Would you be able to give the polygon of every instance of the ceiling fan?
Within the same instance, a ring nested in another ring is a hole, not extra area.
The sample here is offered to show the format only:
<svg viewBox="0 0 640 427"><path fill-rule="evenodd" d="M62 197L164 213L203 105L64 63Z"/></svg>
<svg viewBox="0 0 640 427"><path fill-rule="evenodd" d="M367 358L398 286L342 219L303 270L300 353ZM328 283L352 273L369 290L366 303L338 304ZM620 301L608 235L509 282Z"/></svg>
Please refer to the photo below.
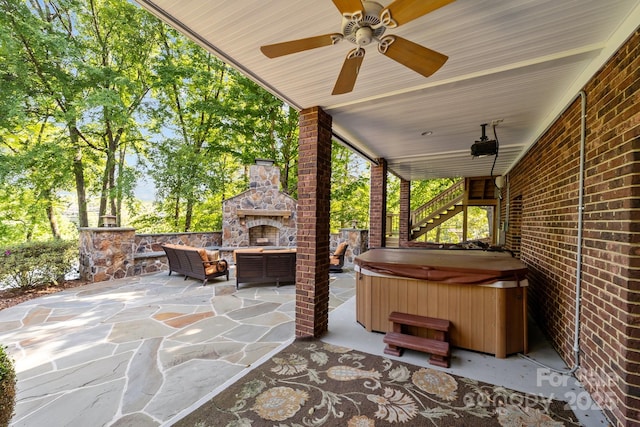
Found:
<svg viewBox="0 0 640 427"><path fill-rule="evenodd" d="M365 47L372 43L377 42L379 52L386 56L428 78L443 65L449 57L396 35L384 35L386 29L395 28L422 16L450 3L455 0L394 0L387 8L374 1L348 0L332 0L342 15L342 33L334 33L268 45L260 47L263 54L270 58L274 58L311 49L332 45L344 39L358 46L348 53L333 90L332 95L348 93L353 90L359 70L365 55Z"/></svg>

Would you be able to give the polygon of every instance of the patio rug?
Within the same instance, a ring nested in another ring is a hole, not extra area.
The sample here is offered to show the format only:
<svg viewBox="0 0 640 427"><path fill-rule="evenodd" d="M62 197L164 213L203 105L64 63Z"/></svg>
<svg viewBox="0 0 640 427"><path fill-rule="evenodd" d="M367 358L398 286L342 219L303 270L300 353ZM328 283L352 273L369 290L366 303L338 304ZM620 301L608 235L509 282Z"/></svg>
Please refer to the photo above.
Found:
<svg viewBox="0 0 640 427"><path fill-rule="evenodd" d="M425 368L316 341L300 340L293 343L174 425L194 427L222 426L233 427L263 426L290 427L313 426L510 426L579 426L572 411L565 408L565 403L534 395L522 393L429 368Z"/></svg>

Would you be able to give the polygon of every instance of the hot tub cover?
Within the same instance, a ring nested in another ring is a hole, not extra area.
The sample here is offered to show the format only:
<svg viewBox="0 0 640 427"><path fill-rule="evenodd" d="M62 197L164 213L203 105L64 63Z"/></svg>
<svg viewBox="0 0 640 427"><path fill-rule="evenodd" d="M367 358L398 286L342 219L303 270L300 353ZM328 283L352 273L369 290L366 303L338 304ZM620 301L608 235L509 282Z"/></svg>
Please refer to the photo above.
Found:
<svg viewBox="0 0 640 427"><path fill-rule="evenodd" d="M514 280L519 282L525 278L527 267L519 259L512 257L510 253L471 250L409 249L382 248L370 250L356 257L354 263L364 269L380 274L447 283L474 284L488 284L503 280Z"/></svg>

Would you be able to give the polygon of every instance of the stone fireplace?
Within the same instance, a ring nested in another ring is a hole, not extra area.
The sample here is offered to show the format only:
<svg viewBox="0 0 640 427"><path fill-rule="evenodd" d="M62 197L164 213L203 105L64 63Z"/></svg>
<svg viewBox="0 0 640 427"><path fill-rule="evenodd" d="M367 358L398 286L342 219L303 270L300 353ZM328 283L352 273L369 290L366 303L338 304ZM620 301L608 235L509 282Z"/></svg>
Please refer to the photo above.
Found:
<svg viewBox="0 0 640 427"><path fill-rule="evenodd" d="M250 189L223 202L222 247L231 247L266 246L285 247L296 247L296 239L297 201L288 195L280 191L280 169L269 161L256 161L256 164L250 166Z"/></svg>

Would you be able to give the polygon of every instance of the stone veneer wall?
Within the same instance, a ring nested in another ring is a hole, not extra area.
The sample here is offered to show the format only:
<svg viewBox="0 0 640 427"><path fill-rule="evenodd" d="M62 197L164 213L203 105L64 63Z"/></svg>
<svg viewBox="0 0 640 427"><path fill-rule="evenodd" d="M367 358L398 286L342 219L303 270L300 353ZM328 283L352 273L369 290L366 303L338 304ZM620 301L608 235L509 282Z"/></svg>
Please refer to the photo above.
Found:
<svg viewBox="0 0 640 427"><path fill-rule="evenodd" d="M330 251L332 254L340 243L346 241L348 246L345 256L345 267L351 267L354 262L354 258L368 250L368 230L358 229L341 229L339 233L332 233L330 236Z"/></svg>
<svg viewBox="0 0 640 427"><path fill-rule="evenodd" d="M198 247L220 247L222 244L222 232L190 232L186 233L173 233L151 234L135 234L135 253L139 255L157 252L163 252L162 245L167 243L174 244L180 244Z"/></svg>
<svg viewBox="0 0 640 427"><path fill-rule="evenodd" d="M296 231L298 203L295 199L280 191L280 171L277 166L261 165L250 165L250 189L223 202L223 222L222 247L246 247L250 245L249 228L265 225L278 228L278 242L273 242L275 246L290 247L296 247ZM260 211L284 211L288 212L287 216L279 215L262 215ZM237 210L255 210L257 214L238 217Z"/></svg>
<svg viewBox="0 0 640 427"><path fill-rule="evenodd" d="M168 263L164 252L161 247L165 243L189 245L195 247L220 248L222 258L233 264L233 248L221 248L222 232L200 232L178 233L148 234L136 234L134 228L118 228L100 227L98 228L84 228L80 230L80 277L84 280L94 282L105 281L168 270ZM350 268L353 264L354 258L367 250L368 230L356 229L341 229L339 233L330 234L330 246L333 252L339 243L347 241L349 246L345 257L345 267Z"/></svg>
<svg viewBox="0 0 640 427"><path fill-rule="evenodd" d="M150 234L136 234L134 228L118 227L100 227L96 228L80 228L80 278L92 282L107 281L127 277L168 270L168 263L161 245L167 243L187 245L197 247L219 247L221 242L221 232L202 232L180 233Z"/></svg>
<svg viewBox="0 0 640 427"><path fill-rule="evenodd" d="M107 227L81 228L79 235L80 253L79 268L80 278L93 282L106 281L126 277L132 268L134 260L134 245L135 229L120 227L115 228Z"/></svg>

